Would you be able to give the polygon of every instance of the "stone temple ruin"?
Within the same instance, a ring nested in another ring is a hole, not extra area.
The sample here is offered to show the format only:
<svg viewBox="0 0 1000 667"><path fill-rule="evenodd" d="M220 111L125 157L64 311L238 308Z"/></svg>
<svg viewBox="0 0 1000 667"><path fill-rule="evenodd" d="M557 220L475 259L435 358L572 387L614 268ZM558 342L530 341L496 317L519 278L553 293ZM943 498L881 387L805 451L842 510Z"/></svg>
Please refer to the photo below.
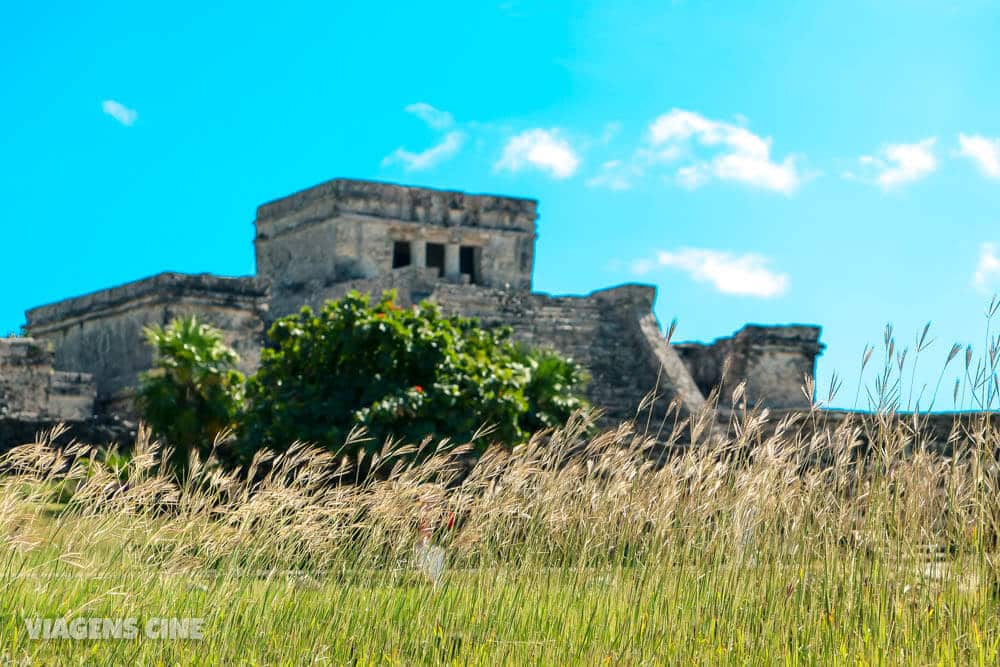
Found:
<svg viewBox="0 0 1000 667"><path fill-rule="evenodd" d="M698 410L711 390L746 380L749 400L775 409L800 409L811 405L801 388L805 379L814 377L815 359L822 349L818 326L750 326L711 344L668 344L653 312L655 287L632 283L579 296L555 296L531 291L537 225L537 202L529 199L469 194L338 178L258 207L255 223L256 277L226 277L169 273L29 310L25 338L0 339L0 415L24 419L76 421L91 415L129 414L139 373L151 367L152 356L141 334L145 325L166 324L179 315L194 314L220 328L241 357L243 372L254 371L268 323L305 305L314 307L354 290L376 294L395 288L403 305L429 298L447 313L478 317L486 326L510 325L516 338L530 345L551 347L583 364L592 376L588 398L612 420L633 418L644 396L656 386L665 401L677 399L685 411Z"/></svg>

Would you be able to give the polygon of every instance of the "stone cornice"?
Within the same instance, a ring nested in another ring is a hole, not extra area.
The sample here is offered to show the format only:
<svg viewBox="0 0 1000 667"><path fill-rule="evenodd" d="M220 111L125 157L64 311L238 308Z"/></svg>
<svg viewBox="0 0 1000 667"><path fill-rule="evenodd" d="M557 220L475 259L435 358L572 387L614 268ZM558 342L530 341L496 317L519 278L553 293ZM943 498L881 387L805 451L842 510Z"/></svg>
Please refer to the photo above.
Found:
<svg viewBox="0 0 1000 667"><path fill-rule="evenodd" d="M453 233L455 228L451 227L452 232L442 225L430 226L419 221L380 217L352 212L334 214L329 217L313 217L305 218L295 223L262 231L263 224L258 226L255 242L266 241L305 231L311 228L331 223L359 223L374 222L396 226L402 229L408 229L415 238ZM474 234L478 232L495 237L522 237L535 238L535 234L516 229L476 226L463 228L466 234Z"/></svg>
<svg viewBox="0 0 1000 667"><path fill-rule="evenodd" d="M141 302L163 302L174 303L183 298L199 298L223 305L230 303L253 307L258 310L265 310L268 293L268 284L266 280L253 277L230 278L204 274L161 273L153 277L32 309L26 312L28 330L36 332L47 327L59 328L75 318L92 319L125 306Z"/></svg>
<svg viewBox="0 0 1000 667"><path fill-rule="evenodd" d="M821 327L814 325L799 324L779 325L770 325L748 324L730 336L717 338L709 343L694 341L686 341L675 343L677 347L684 349L709 349L721 346L737 345L747 347L784 347L790 349L810 350L818 355L826 346L819 342Z"/></svg>
<svg viewBox="0 0 1000 667"><path fill-rule="evenodd" d="M316 206L323 209L320 214L310 213L307 218L328 217L349 213L394 220L451 226L479 227L489 229L503 229L534 234L537 217L537 201L530 199L447 191L360 180L338 178L262 205L257 210L256 222L259 227Z"/></svg>

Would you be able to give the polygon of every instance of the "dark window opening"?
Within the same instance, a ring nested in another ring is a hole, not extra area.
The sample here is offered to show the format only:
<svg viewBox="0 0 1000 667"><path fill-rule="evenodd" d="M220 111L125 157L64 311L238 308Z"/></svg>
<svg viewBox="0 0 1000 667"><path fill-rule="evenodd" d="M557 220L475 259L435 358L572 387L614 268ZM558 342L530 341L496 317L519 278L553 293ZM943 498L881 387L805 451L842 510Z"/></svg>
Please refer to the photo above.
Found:
<svg viewBox="0 0 1000 667"><path fill-rule="evenodd" d="M445 245L437 243L427 243L426 248L426 267L436 267L438 270L438 275L443 277L445 269Z"/></svg>
<svg viewBox="0 0 1000 667"><path fill-rule="evenodd" d="M396 241L393 245L393 252L392 269L409 266L411 263L411 248L409 242L401 241Z"/></svg>
<svg viewBox="0 0 1000 667"><path fill-rule="evenodd" d="M479 272L479 248L472 246L461 246L459 259L460 261L460 273L469 276L469 281L474 284L479 283L480 279Z"/></svg>

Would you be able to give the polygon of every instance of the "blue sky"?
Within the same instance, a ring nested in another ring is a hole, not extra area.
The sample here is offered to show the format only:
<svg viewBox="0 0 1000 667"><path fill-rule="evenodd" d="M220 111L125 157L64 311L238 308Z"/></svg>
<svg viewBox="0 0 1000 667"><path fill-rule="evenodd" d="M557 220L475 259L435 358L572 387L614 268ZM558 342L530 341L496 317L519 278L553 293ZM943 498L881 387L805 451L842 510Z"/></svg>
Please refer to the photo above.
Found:
<svg viewBox="0 0 1000 667"><path fill-rule="evenodd" d="M29 307L168 270L238 275L253 273L252 222L257 204L341 175L540 199L535 286L544 292L581 293L630 280L657 284L660 321L679 320L677 339L708 339L729 334L745 323L821 323L827 349L820 362L820 393L836 370L846 381L836 405L853 405L860 357L891 321L904 348L929 320L938 342L923 354L917 380L933 384L952 342L984 348L985 310L1000 280L1000 2L889 0L818 2L601 2L268 3L245 1L215 3L7 3L0 12L0 178L5 216L0 244L0 332L16 330Z"/></svg>

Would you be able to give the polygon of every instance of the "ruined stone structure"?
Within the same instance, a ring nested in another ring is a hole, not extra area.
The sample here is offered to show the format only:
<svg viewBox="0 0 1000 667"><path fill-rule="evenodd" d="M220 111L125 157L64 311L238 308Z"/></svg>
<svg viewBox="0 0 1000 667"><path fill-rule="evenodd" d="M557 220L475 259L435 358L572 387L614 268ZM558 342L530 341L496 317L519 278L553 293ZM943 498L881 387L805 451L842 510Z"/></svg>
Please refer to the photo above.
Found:
<svg viewBox="0 0 1000 667"><path fill-rule="evenodd" d="M149 324L165 324L179 315L196 314L222 329L242 359L242 371L254 371L267 323L307 305L314 307L354 290L376 294L394 288L402 305L429 298L448 313L479 317L486 326L507 325L527 344L552 348L578 360L591 373L590 399L613 419L631 419L644 396L655 388L664 402L676 399L687 412L698 410L711 390L746 378L750 400L780 408L807 407L811 400L800 391L804 380L813 376L815 359L822 349L817 326L768 327L753 325L712 344L668 344L653 313L655 287L630 284L578 296L552 296L531 291L538 204L534 200L469 194L338 178L259 207L255 221L257 276L244 278L167 274L28 311L27 330L35 339L52 347L56 369L93 375L98 411L126 410L139 375L153 360L140 332ZM724 359L732 358L724 375Z"/></svg>
<svg viewBox="0 0 1000 667"><path fill-rule="evenodd" d="M222 330L226 341L240 354L240 369L251 373L258 364L267 310L267 286L263 281L253 278L225 278L208 275L188 275L165 273L140 281L30 310L27 314L28 329L33 337L50 345L54 351L54 363L57 368L84 371L94 376L99 409L111 411L126 411L139 374L152 366L152 353L143 336L143 329L149 325L167 325L175 318L194 314Z"/></svg>
<svg viewBox="0 0 1000 667"><path fill-rule="evenodd" d="M802 393L807 380L814 379L815 359L824 347L818 342L821 328L814 326L773 326L747 325L731 337L721 338L710 344L692 343L681 343L674 346L680 354L699 389L706 395L717 387L720 392L719 405L727 408L731 401L732 391L740 381L746 381L746 395L748 404L762 403L772 408L789 409L808 407L811 398Z"/></svg>
<svg viewBox="0 0 1000 667"><path fill-rule="evenodd" d="M0 419L31 421L53 420L60 421L74 421L87 419L93 412L96 389L91 375L83 373L53 371L53 354L44 344L29 338L0 338Z"/></svg>
<svg viewBox="0 0 1000 667"><path fill-rule="evenodd" d="M531 200L466 194L343 179L337 179L258 207L255 244L258 274L271 280L273 314L282 315L297 310L302 304L318 305L331 296L343 293L337 283L388 276L395 268L415 267L430 268L443 280L521 291L530 291L535 239L536 202Z"/></svg>

